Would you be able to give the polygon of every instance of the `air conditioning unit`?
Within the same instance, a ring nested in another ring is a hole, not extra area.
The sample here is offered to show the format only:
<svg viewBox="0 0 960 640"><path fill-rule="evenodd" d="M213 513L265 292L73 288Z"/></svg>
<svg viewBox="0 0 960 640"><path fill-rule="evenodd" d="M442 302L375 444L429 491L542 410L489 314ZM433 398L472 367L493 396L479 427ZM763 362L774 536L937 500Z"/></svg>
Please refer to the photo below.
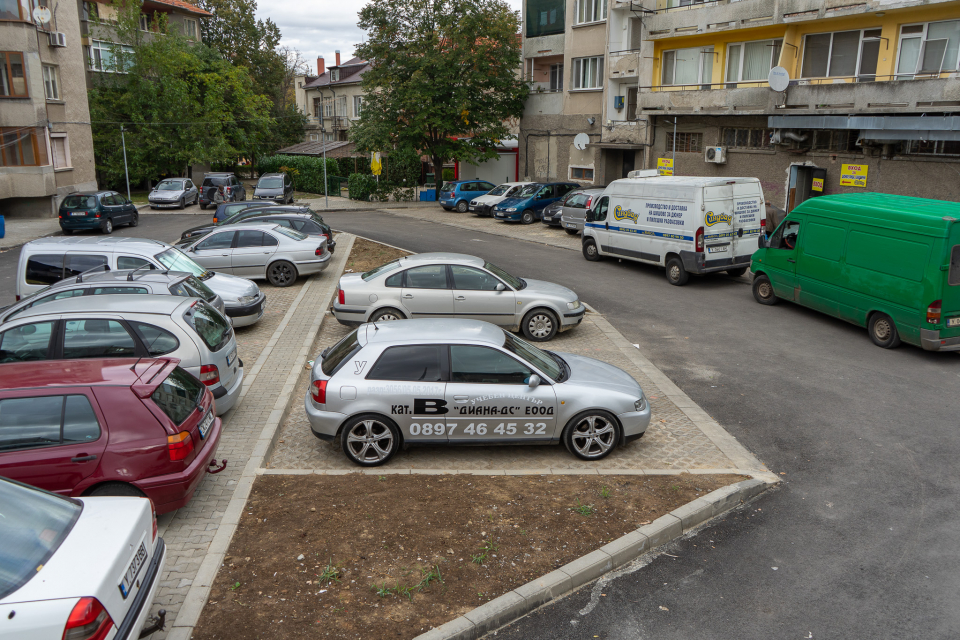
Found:
<svg viewBox="0 0 960 640"><path fill-rule="evenodd" d="M48 34L49 38L49 45L52 47L66 47L66 38L64 32L51 32Z"/></svg>
<svg viewBox="0 0 960 640"><path fill-rule="evenodd" d="M706 163L726 164L726 147L717 146L715 147L706 147L704 158Z"/></svg>

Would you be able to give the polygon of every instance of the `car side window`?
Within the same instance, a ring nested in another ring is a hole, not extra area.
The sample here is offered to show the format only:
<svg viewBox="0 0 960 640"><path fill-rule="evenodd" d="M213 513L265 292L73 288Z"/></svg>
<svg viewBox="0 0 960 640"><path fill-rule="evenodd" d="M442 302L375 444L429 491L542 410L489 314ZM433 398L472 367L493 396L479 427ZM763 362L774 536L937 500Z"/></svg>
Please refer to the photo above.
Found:
<svg viewBox="0 0 960 640"><path fill-rule="evenodd" d="M62 444L71 444L93 442L99 439L101 431L96 417L88 398L83 395L70 395L65 398L63 413Z"/></svg>
<svg viewBox="0 0 960 640"><path fill-rule="evenodd" d="M82 320L67 320L65 323L63 341L63 359L74 359L98 357L131 357L136 355L136 345L134 340L119 321L106 319L86 319Z"/></svg>
<svg viewBox="0 0 960 640"><path fill-rule="evenodd" d="M475 268L459 265L451 265L454 288L460 290L495 291L498 284L502 283L493 275Z"/></svg>
<svg viewBox="0 0 960 640"><path fill-rule="evenodd" d="M278 246L278 240L270 233L263 233L262 244L265 247Z"/></svg>
<svg viewBox="0 0 960 640"><path fill-rule="evenodd" d="M236 248L245 248L260 247L264 246L264 235L261 231L247 230L242 230L237 233L237 239Z"/></svg>
<svg viewBox="0 0 960 640"><path fill-rule="evenodd" d="M108 257L104 255L67 254L65 262L64 278L78 275L86 271L99 267L104 267L108 265Z"/></svg>
<svg viewBox="0 0 960 640"><path fill-rule="evenodd" d="M594 214L595 212L594 220L598 221L602 221L606 220L608 210L609 200L607 197L604 197L599 200L597 204L594 208Z"/></svg>
<svg viewBox="0 0 960 640"><path fill-rule="evenodd" d="M553 187L549 186L544 186L537 194L537 199L547 199L553 197Z"/></svg>
<svg viewBox="0 0 960 640"><path fill-rule="evenodd" d="M62 291L39 298L23 309L32 308L52 301L70 298L84 295L84 289L75 289L71 290Z"/></svg>
<svg viewBox="0 0 960 640"><path fill-rule="evenodd" d="M769 246L773 248L788 250L792 250L795 248L800 226L799 222L794 220L786 220L778 228L772 237Z"/></svg>
<svg viewBox="0 0 960 640"><path fill-rule="evenodd" d="M451 345L450 349L451 367L451 382L486 384L511 384L515 385L524 384L533 373L530 369L511 357L495 349L479 346L457 345Z"/></svg>
<svg viewBox="0 0 960 640"><path fill-rule="evenodd" d="M117 269L121 270L134 269L138 269L147 265L152 270L156 268L152 263L142 258L130 256L119 256L117 259Z"/></svg>
<svg viewBox="0 0 960 640"><path fill-rule="evenodd" d="M228 249L232 247L233 240L236 233L235 231L229 231L215 234L201 242L196 248L196 250L219 250Z"/></svg>
<svg viewBox="0 0 960 640"><path fill-rule="evenodd" d="M59 445L61 441L61 420L64 397L57 395L25 398L11 398L0 400L0 451L12 451Z"/></svg>
<svg viewBox="0 0 960 640"><path fill-rule="evenodd" d="M401 346L388 348L380 357L368 375L366 379L379 380L416 381L442 381L441 360L441 347L437 345L420 345L418 346Z"/></svg>
<svg viewBox="0 0 960 640"><path fill-rule="evenodd" d="M406 279L405 286L409 288L432 289L448 289L445 265L429 265L427 266L416 267L406 270Z"/></svg>
<svg viewBox="0 0 960 640"><path fill-rule="evenodd" d="M53 321L21 325L0 333L0 363L47 360L50 356L50 344L54 325Z"/></svg>
<svg viewBox="0 0 960 640"><path fill-rule="evenodd" d="M125 286L112 286L110 287L101 287L93 288L91 295L106 295L129 294L149 294L150 292L147 288L143 287Z"/></svg>
<svg viewBox="0 0 960 640"><path fill-rule="evenodd" d="M404 273L400 272L392 275L385 280L385 286L399 288L403 286L403 277Z"/></svg>
<svg viewBox="0 0 960 640"><path fill-rule="evenodd" d="M297 226L291 220L285 219L274 219L268 221L281 226L298 230L299 230ZM265 221L267 220L254 219L250 222L257 221Z"/></svg>
<svg viewBox="0 0 960 640"><path fill-rule="evenodd" d="M138 322L129 322L147 349L151 356L158 356L166 354L176 350L179 346L179 341L173 334L165 330L155 326Z"/></svg>
<svg viewBox="0 0 960 640"><path fill-rule="evenodd" d="M479 189L485 191L489 191L494 189L495 187L496 186L488 182L482 182L480 183L479 184Z"/></svg>
<svg viewBox="0 0 960 640"><path fill-rule="evenodd" d="M41 254L36 254L28 258L26 269L25 279L27 284L41 285L52 284L59 281L63 278L63 272L64 256L61 254L47 255Z"/></svg>

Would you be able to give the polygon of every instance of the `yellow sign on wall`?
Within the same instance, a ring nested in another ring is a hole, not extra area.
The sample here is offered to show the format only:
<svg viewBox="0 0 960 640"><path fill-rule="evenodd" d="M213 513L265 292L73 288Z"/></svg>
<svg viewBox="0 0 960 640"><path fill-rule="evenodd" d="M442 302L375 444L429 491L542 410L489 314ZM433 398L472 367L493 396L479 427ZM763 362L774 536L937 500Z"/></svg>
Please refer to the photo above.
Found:
<svg viewBox="0 0 960 640"><path fill-rule="evenodd" d="M824 178L813 178L812 183L811 190L813 191L822 192L824 185Z"/></svg>
<svg viewBox="0 0 960 640"><path fill-rule="evenodd" d="M657 164L657 168L660 175L673 175L673 158L658 158Z"/></svg>
<svg viewBox="0 0 960 640"><path fill-rule="evenodd" d="M842 164L840 186L851 186L865 188L867 184L868 165L856 164Z"/></svg>

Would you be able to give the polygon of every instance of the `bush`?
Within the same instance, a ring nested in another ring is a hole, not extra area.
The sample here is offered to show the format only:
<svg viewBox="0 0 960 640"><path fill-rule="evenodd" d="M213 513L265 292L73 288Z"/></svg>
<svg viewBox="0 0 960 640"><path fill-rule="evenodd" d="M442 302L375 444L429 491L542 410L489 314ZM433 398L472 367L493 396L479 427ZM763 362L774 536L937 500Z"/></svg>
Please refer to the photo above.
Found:
<svg viewBox="0 0 960 640"><path fill-rule="evenodd" d="M292 178L295 190L308 193L323 194L324 164L323 157L276 155L261 157L257 166L260 175L267 173L288 173ZM328 158L326 162L327 172L328 194L339 196L339 181L338 167L337 159Z"/></svg>
<svg viewBox="0 0 960 640"><path fill-rule="evenodd" d="M455 179L455 173L453 168L444 168L442 172L442 178L444 182L451 181Z"/></svg>
<svg viewBox="0 0 960 640"><path fill-rule="evenodd" d="M378 186L377 181L374 176L357 173L351 173L348 178L348 184L349 198L356 200L369 201L371 195L377 194Z"/></svg>

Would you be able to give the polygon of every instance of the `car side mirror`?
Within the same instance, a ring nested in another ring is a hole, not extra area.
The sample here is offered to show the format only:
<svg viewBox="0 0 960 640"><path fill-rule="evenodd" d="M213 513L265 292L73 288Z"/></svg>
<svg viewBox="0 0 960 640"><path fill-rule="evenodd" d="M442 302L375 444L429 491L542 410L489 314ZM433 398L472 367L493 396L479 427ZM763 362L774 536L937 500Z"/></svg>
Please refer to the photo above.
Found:
<svg viewBox="0 0 960 640"><path fill-rule="evenodd" d="M537 374L532 374L528 379L527 385L531 388L535 388L540 385L541 380Z"/></svg>
<svg viewBox="0 0 960 640"><path fill-rule="evenodd" d="M502 291L504 291L506 288L504 284L502 283L498 283L495 288L497 292Z"/></svg>
<svg viewBox="0 0 960 640"><path fill-rule="evenodd" d="M770 244L769 240L762 232L758 238L758 248L769 248Z"/></svg>
<svg viewBox="0 0 960 640"><path fill-rule="evenodd" d="M588 222L593 222L595 219L595 214L593 209L587 209L585 215L585 221Z"/></svg>

